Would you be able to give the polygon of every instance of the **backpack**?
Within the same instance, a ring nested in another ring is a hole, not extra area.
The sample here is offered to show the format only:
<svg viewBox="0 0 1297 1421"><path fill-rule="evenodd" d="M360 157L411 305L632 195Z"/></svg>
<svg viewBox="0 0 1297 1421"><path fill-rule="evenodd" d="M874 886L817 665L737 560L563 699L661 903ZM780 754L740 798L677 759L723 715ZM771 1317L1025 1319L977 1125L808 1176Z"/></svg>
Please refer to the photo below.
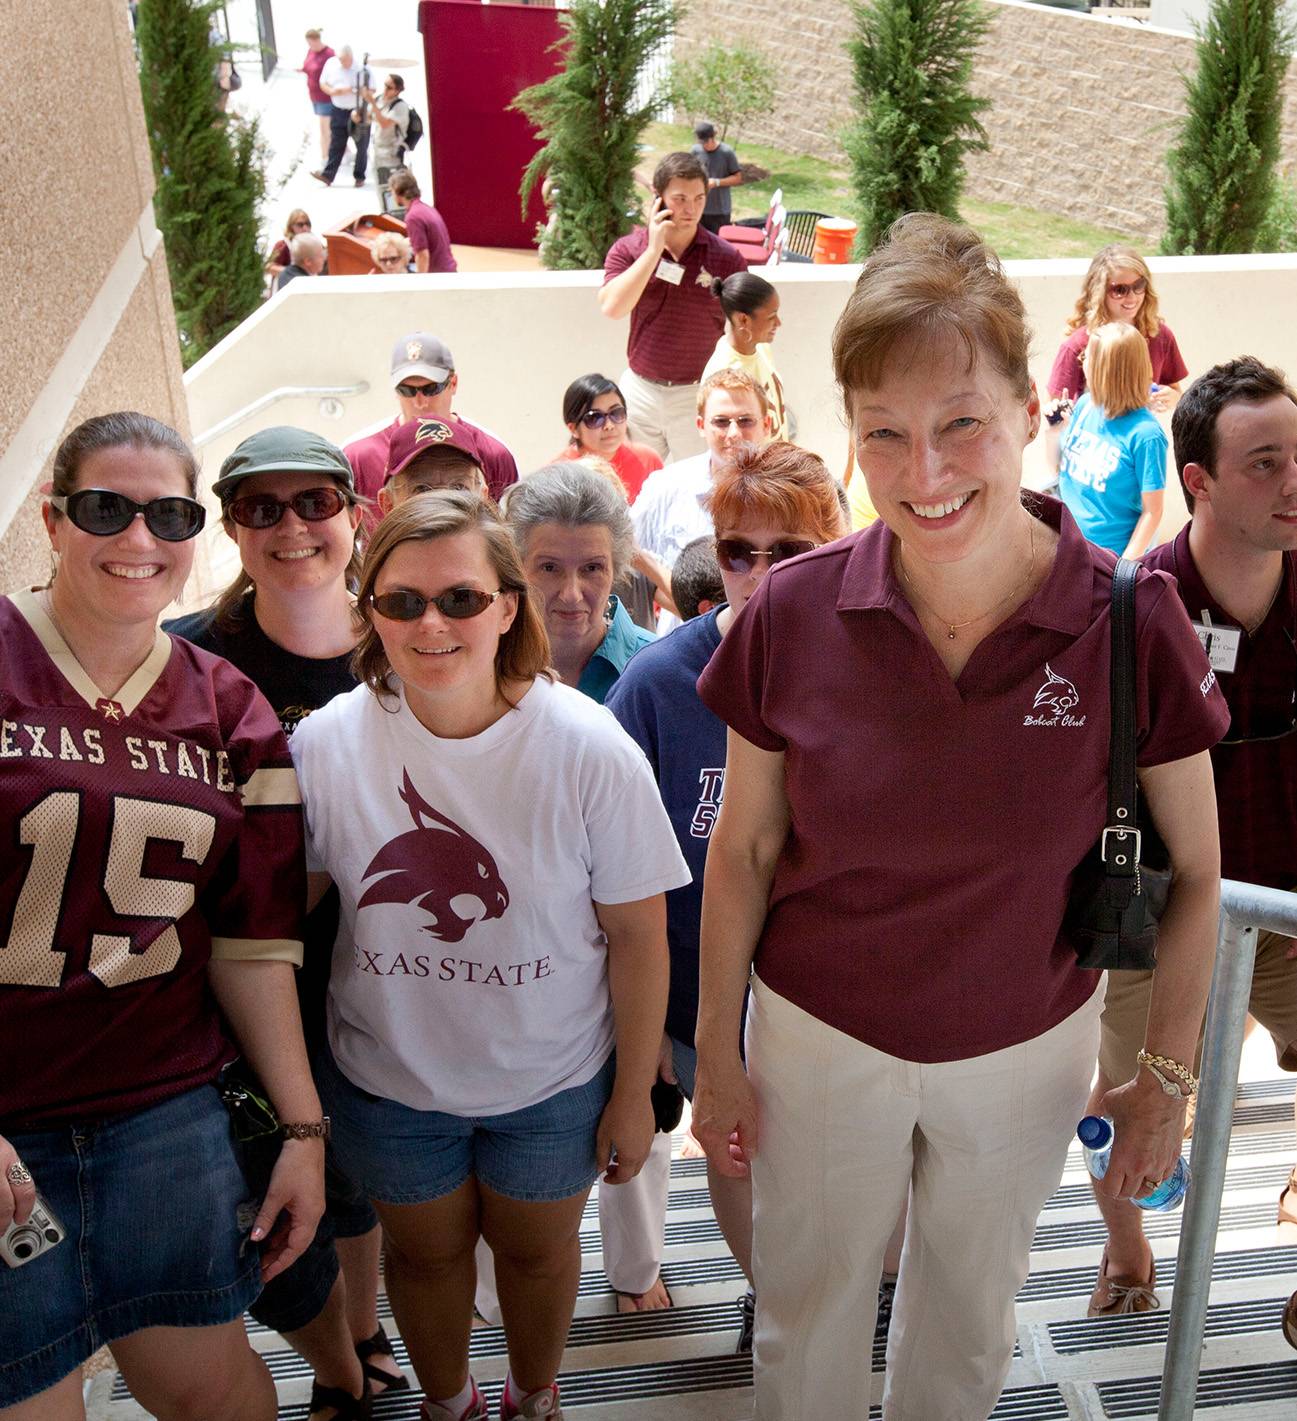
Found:
<svg viewBox="0 0 1297 1421"><path fill-rule="evenodd" d="M407 103L408 113L408 120L403 148L407 152L415 148L424 134L424 124L419 114L413 107Z"/></svg>

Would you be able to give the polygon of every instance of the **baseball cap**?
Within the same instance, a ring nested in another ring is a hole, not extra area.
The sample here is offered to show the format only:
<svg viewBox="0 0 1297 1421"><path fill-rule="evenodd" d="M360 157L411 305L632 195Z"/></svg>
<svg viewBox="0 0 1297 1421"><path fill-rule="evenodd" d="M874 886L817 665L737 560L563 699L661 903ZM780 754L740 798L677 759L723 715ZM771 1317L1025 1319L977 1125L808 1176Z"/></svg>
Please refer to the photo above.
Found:
<svg viewBox="0 0 1297 1421"><path fill-rule="evenodd" d="M384 483L396 476L420 454L431 448L446 447L460 451L482 470L482 464L475 444L459 425L433 418L412 420L399 425L391 434Z"/></svg>
<svg viewBox="0 0 1297 1421"><path fill-rule="evenodd" d="M355 495L353 472L342 450L318 434L295 427L277 426L260 431L241 442L222 464L219 477L213 486L213 492L224 502L228 501L238 483L255 475L273 472L293 472L320 473L334 480L349 494Z"/></svg>
<svg viewBox="0 0 1297 1421"><path fill-rule="evenodd" d="M694 132L696 139L700 142L706 142L715 136L716 129L712 123L705 121L698 121L694 127Z"/></svg>
<svg viewBox="0 0 1297 1421"><path fill-rule="evenodd" d="M393 387L412 375L420 376L434 382L440 382L448 378L455 368L451 353L443 341L429 333L417 332L400 339L392 349L391 370Z"/></svg>

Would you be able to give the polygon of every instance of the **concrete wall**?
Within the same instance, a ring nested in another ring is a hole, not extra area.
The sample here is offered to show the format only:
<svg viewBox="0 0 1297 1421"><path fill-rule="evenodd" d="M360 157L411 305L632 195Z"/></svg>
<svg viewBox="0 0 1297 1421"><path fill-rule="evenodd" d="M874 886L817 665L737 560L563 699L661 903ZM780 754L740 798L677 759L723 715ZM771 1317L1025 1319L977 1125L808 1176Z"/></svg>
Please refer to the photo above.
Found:
<svg viewBox="0 0 1297 1421"><path fill-rule="evenodd" d="M55 122L46 115L33 126L18 126L0 149L0 327L5 355L0 365L0 592L43 579L49 571L48 544L38 516L40 484L49 477L49 457L66 432L90 414L135 407L187 431L186 405L165 258L151 209L153 179L126 5L113 2L83 6L55 0L46 6L0 6L0 51L23 56L23 74L46 76L44 90L57 96Z"/></svg>
<svg viewBox="0 0 1297 1421"><path fill-rule="evenodd" d="M616 378L623 369L627 324L602 318L594 296L602 277L594 272L336 278L293 282L185 375L197 439L277 387L368 384L367 393L342 400L339 419L323 414L318 394L284 400L203 443L204 484L210 486L226 453L255 429L281 423L302 424L341 444L395 413L387 363L394 340L418 328L439 333L452 349L460 376L459 411L494 431L514 449L524 473L553 457L566 439L560 415L562 392L574 376L596 369ZM1249 352L1297 373L1297 256L1290 257L1166 258L1152 261L1160 298L1192 373L1237 354ZM779 368L800 423L799 441L820 453L838 474L846 467L848 443L830 370L830 335L859 268L791 266L770 273L780 290L783 324L775 347ZM1023 293L1034 332L1033 371L1042 388L1087 263L1070 260L1009 263ZM233 567L226 540L214 531L190 596L199 599L223 585ZM1045 449L1041 440L1028 451L1027 482L1043 482ZM1165 527L1174 528L1184 519L1182 506L1171 497Z"/></svg>
<svg viewBox="0 0 1297 1421"><path fill-rule="evenodd" d="M990 0L993 26L976 59L974 89L993 103L984 120L992 148L968 160L968 196L1031 206L1151 239L1162 230L1165 156L1184 110L1180 75L1193 69L1195 48L1192 38L1121 19L1104 19L1011 0ZM788 40L777 49L778 95L769 115L743 130L751 140L842 162L841 131L851 116L852 76L844 46L853 33L847 0L784 0L779 9L779 32ZM677 38L677 53L685 54L716 34L745 33L758 40L770 30L770 11L760 0L696 0ZM1284 163L1290 171L1297 162L1297 66L1290 66L1285 98Z"/></svg>

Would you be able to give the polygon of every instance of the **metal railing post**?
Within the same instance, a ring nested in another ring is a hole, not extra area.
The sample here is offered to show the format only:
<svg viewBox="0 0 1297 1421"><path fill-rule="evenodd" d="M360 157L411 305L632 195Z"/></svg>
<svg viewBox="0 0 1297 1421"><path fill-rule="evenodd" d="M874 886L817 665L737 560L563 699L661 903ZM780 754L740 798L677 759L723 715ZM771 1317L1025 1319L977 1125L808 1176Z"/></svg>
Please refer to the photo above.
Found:
<svg viewBox="0 0 1297 1421"><path fill-rule="evenodd" d="M1200 1087L1192 1145L1192 1178L1185 1204L1157 1421L1192 1421L1194 1409L1235 1096L1251 986L1258 927L1297 935L1297 895L1228 880L1222 882L1220 931L1204 1039Z"/></svg>

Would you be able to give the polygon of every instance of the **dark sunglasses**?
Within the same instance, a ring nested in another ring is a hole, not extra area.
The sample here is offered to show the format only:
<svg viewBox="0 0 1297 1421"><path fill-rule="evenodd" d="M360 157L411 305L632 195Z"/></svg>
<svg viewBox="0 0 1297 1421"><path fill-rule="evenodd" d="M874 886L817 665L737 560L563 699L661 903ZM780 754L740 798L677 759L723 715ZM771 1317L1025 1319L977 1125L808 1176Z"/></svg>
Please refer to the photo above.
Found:
<svg viewBox="0 0 1297 1421"><path fill-rule="evenodd" d="M141 504L113 490L84 489L67 496L53 496L50 501L53 507L64 513L78 529L96 536L111 536L125 531L137 515L142 514L147 528L158 539L170 542L186 541L197 535L205 524L206 512L201 502L182 496L162 496Z"/></svg>
<svg viewBox="0 0 1297 1421"><path fill-rule="evenodd" d="M759 557L767 557L771 566L786 559L814 550L819 544L809 540L796 539L778 540L770 549L760 550L742 540L730 538L722 538L716 540L716 558L721 568L725 571L739 575L746 575L752 572Z"/></svg>
<svg viewBox="0 0 1297 1421"><path fill-rule="evenodd" d="M335 516L347 506L347 498L335 485L302 490L285 501L268 494L249 495L231 500L223 510L236 524L251 529L266 529L277 525L282 519L286 510L291 508L297 517L307 522L325 521Z"/></svg>
<svg viewBox="0 0 1297 1421"><path fill-rule="evenodd" d="M430 396L435 396L441 393L448 387L453 376L453 372L443 381L421 385L416 385L406 382L396 385L395 389L397 394L404 398L414 398L419 395Z"/></svg>
<svg viewBox="0 0 1297 1421"><path fill-rule="evenodd" d="M1141 277L1130 283L1113 283L1108 285L1107 290L1108 295L1116 299L1123 299L1131 294L1142 294L1146 291L1147 285L1146 279Z"/></svg>
<svg viewBox="0 0 1297 1421"><path fill-rule="evenodd" d="M447 619L462 620L481 615L503 593L503 589L490 593L468 587L455 587L429 599L407 588L370 596L371 605L384 618L397 621L415 621L422 617L429 606L435 606Z"/></svg>
<svg viewBox="0 0 1297 1421"><path fill-rule="evenodd" d="M623 425L627 419L627 408L623 405L618 405L607 411L599 411L591 409L581 416L581 422L589 429L601 429L609 421L615 425Z"/></svg>

